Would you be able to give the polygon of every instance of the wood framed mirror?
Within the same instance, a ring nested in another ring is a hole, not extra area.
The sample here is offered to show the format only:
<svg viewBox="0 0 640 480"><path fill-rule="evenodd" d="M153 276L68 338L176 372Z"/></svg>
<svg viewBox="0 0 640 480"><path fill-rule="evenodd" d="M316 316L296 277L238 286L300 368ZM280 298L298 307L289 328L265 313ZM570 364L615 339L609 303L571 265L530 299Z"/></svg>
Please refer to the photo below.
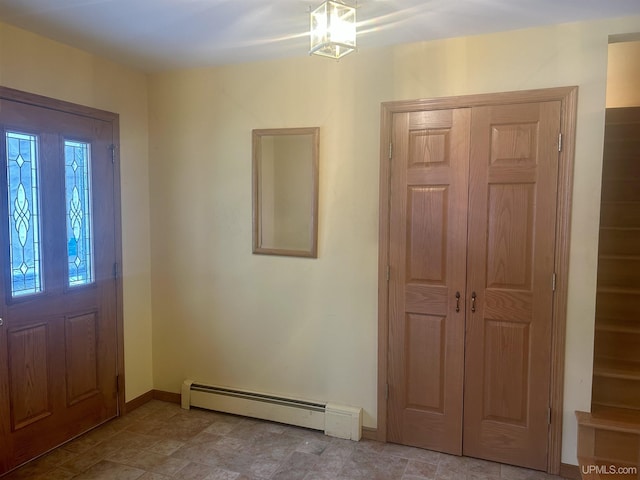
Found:
<svg viewBox="0 0 640 480"><path fill-rule="evenodd" d="M258 254L293 256L317 258L318 189L319 127L307 127L303 128L257 129L252 131L253 192L253 253Z"/></svg>

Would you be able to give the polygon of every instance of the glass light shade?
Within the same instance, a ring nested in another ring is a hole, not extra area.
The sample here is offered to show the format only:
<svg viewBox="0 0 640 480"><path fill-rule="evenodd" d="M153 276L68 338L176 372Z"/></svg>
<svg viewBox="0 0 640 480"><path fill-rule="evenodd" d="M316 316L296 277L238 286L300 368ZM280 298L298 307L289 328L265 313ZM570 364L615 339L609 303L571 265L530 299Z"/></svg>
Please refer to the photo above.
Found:
<svg viewBox="0 0 640 480"><path fill-rule="evenodd" d="M355 50L356 46L356 16L355 7L351 7L338 1L327 0L310 13L310 53L337 59Z"/></svg>

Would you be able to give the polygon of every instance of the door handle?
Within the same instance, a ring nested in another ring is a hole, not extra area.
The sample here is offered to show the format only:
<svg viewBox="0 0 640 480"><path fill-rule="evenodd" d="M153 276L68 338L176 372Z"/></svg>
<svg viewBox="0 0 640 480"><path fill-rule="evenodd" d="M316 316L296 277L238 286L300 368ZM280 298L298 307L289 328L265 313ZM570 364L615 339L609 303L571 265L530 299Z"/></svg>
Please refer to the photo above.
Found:
<svg viewBox="0 0 640 480"><path fill-rule="evenodd" d="M3 321L3 320L0 316L0 327L2 327L4 322Z"/></svg>
<svg viewBox="0 0 640 480"><path fill-rule="evenodd" d="M455 295L456 301L456 312L459 312L460 310L459 301L460 303L460 298L461 296L459 291L457 291Z"/></svg>
<svg viewBox="0 0 640 480"><path fill-rule="evenodd" d="M472 292L471 301L471 312L474 313L475 313L476 309L475 303L476 301L476 291Z"/></svg>

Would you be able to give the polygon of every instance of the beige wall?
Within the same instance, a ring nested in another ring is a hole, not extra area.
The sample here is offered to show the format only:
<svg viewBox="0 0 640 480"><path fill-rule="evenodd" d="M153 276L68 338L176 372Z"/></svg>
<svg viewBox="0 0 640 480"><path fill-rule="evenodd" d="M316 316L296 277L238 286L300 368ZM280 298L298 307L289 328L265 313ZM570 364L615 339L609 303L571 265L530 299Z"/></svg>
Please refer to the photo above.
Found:
<svg viewBox="0 0 640 480"><path fill-rule="evenodd" d="M120 146L122 195L124 315L126 399L130 400L152 389L151 338L150 265L149 246L148 133L147 76L113 63L7 25L0 23L0 85L118 113L120 114Z"/></svg>
<svg viewBox="0 0 640 480"><path fill-rule="evenodd" d="M640 41L628 41L630 42L610 43L608 50L608 59L607 82L606 104L607 108L620 107L640 106Z"/></svg>
<svg viewBox="0 0 640 480"><path fill-rule="evenodd" d="M360 51L338 62L306 57L217 68L177 71L150 77L151 203L154 334L154 387L177 392L182 379L253 389L362 406L365 426L376 427L376 388L379 120L380 103L384 101L574 85L579 85L578 118L569 284L564 421L563 462L576 464L576 424L573 411L590 409L599 196L607 63L607 35L637 31L640 18L572 24ZM321 126L319 253L317 260L251 255L251 128Z"/></svg>

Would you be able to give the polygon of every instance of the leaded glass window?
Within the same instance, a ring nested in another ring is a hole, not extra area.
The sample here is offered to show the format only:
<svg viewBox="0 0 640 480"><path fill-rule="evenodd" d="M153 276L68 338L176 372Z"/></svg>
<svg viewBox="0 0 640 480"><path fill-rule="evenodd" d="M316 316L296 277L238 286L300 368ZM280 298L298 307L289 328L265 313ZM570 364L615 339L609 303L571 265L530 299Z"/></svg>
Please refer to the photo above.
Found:
<svg viewBox="0 0 640 480"><path fill-rule="evenodd" d="M33 135L16 132L6 132L7 177L9 216L10 283L12 296L16 297L42 292L41 249L39 203L37 137Z"/></svg>
<svg viewBox="0 0 640 480"><path fill-rule="evenodd" d="M65 188L67 228L68 286L78 286L93 283L94 279L93 264L93 233L91 199L90 144L82 142L66 140L64 145L65 165Z"/></svg>

